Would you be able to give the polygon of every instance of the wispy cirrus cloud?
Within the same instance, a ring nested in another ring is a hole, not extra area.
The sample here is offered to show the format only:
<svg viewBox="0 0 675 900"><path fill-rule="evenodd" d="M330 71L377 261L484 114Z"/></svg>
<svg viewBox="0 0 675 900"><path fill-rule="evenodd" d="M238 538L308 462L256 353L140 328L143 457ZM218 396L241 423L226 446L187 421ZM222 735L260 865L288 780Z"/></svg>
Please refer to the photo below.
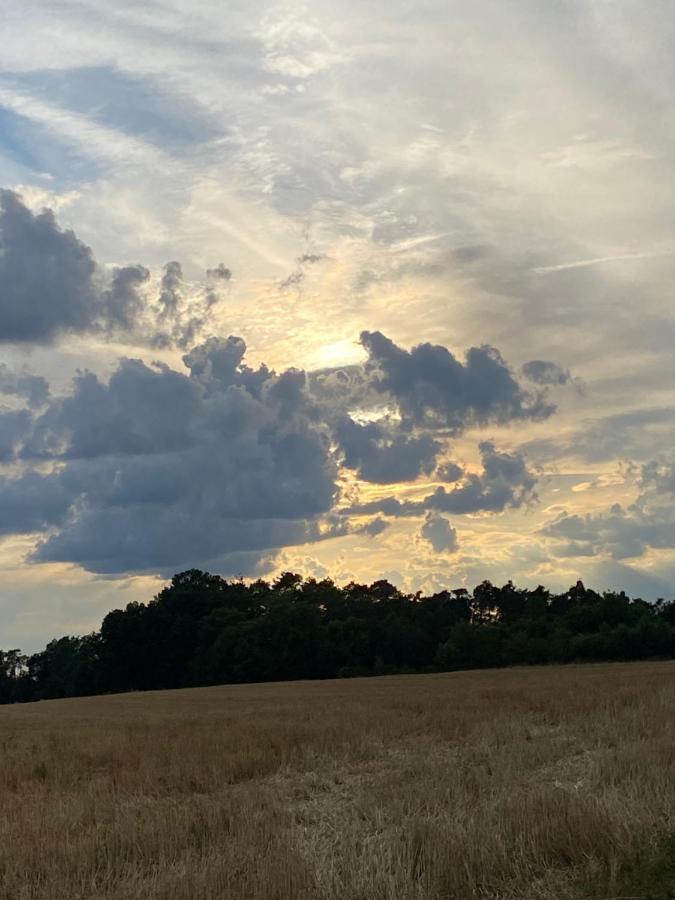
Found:
<svg viewBox="0 0 675 900"><path fill-rule="evenodd" d="M546 274L581 268L615 262L655 259L661 257L673 256L675 250L660 250L656 251L650 251L627 253L573 261L569 262L545 266L536 266L531 270L538 274Z"/></svg>

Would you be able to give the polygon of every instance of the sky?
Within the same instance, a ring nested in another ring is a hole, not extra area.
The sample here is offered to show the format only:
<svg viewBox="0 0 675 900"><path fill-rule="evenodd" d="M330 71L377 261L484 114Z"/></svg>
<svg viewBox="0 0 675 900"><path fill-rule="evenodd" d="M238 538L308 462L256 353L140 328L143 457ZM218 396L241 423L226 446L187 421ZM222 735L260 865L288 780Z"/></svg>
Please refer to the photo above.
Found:
<svg viewBox="0 0 675 900"><path fill-rule="evenodd" d="M472 586L485 579L563 590L579 578L597 589L622 589L648 599L675 596L675 320L671 293L675 271L675 8L665 0L494 0L291 2L0 0L0 544L0 646L36 649L52 637L94 630L107 610L151 598L174 572L197 566L230 577L273 577L286 569L343 582L387 578L408 592Z"/></svg>

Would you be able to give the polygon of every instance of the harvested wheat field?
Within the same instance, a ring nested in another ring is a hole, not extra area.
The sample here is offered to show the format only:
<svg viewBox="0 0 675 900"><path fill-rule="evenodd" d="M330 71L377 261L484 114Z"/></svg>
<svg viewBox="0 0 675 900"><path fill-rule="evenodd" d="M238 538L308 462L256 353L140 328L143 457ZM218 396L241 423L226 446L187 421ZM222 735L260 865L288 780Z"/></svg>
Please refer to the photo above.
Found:
<svg viewBox="0 0 675 900"><path fill-rule="evenodd" d="M11 900L97 898L344 898L496 898L669 897L673 882L672 834L675 830L675 662L461 672L451 674L236 686L43 702L0 708L1 752L0 896Z"/></svg>

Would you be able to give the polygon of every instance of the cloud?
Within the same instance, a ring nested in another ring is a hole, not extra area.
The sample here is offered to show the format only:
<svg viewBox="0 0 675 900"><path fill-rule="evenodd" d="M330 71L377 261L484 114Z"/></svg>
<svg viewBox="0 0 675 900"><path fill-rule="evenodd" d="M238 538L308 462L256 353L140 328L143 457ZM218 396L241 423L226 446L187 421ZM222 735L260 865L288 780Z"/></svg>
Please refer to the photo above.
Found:
<svg viewBox="0 0 675 900"><path fill-rule="evenodd" d="M507 508L517 508L535 500L536 477L527 467L525 459L519 454L511 454L498 451L493 443L485 441L479 444L483 470L480 474L468 474L456 488L449 492L444 487L440 487L423 501L426 508L458 514L471 513L482 511L493 512L500 512Z"/></svg>
<svg viewBox="0 0 675 900"><path fill-rule="evenodd" d="M568 384L572 379L571 373L552 362L541 360L532 360L522 366L521 371L524 377L533 382L540 385L551 385L555 386Z"/></svg>
<svg viewBox="0 0 675 900"><path fill-rule="evenodd" d="M566 456L574 456L591 463L603 462L609 460L647 460L656 452L665 451L672 447L675 439L675 410L671 407L630 409L619 414L584 421L580 427L560 438L530 441L522 445L528 454L541 461L561 459Z"/></svg>
<svg viewBox="0 0 675 900"><path fill-rule="evenodd" d="M390 527L391 523L380 517L373 519L359 528L356 533L364 534L372 538L377 537Z"/></svg>
<svg viewBox="0 0 675 900"><path fill-rule="evenodd" d="M104 316L109 331L114 331L116 327L123 332L131 332L142 313L144 304L142 289L150 277L150 271L141 265L120 267L113 271L111 285L103 294L103 302Z"/></svg>
<svg viewBox="0 0 675 900"><path fill-rule="evenodd" d="M201 296L191 296L185 285L181 263L171 260L164 267L157 304L156 323L150 338L150 344L159 348L176 346L181 349L186 349L191 346L206 324L212 307L217 300L217 296L211 289L207 289Z"/></svg>
<svg viewBox="0 0 675 900"><path fill-rule="evenodd" d="M671 495L675 494L675 462L665 458L658 459L649 461L642 466L639 479L639 483L642 488L648 491L650 490L658 494L664 494Z"/></svg>
<svg viewBox="0 0 675 900"><path fill-rule="evenodd" d="M444 426L452 433L458 433L471 426L506 423L521 420L540 420L549 417L556 410L541 390L532 394L522 387L497 350L490 346L474 347L467 351L464 364L445 347L426 343L405 351L380 332L363 331L361 341L368 354L367 368L377 391L394 398L404 420L420 425Z"/></svg>
<svg viewBox="0 0 675 900"><path fill-rule="evenodd" d="M303 281L305 276L304 272L301 270L296 270L287 276L286 278L279 282L279 288L281 291L285 291L291 288L299 288Z"/></svg>
<svg viewBox="0 0 675 900"><path fill-rule="evenodd" d="M359 424L346 414L338 419L334 428L335 437L343 452L343 464L348 468L355 469L362 480L384 484L415 480L421 474L430 474L433 470L442 445L429 434L413 436L402 433L392 423L374 422Z"/></svg>
<svg viewBox="0 0 675 900"><path fill-rule="evenodd" d="M393 517L412 516L420 515L423 511L423 504L413 501L401 501L397 498L393 497L386 497L381 499L354 504L343 511L344 514L363 515L379 514Z"/></svg>
<svg viewBox="0 0 675 900"><path fill-rule="evenodd" d="M180 304L183 275L180 263L176 261L171 261L165 265L161 283L161 290L159 298L160 314L161 319L166 320L171 320L175 318Z"/></svg>
<svg viewBox="0 0 675 900"><path fill-rule="evenodd" d="M49 342L61 331L83 332L93 330L97 324L101 313L100 300L96 283L96 266L90 249L77 239L73 231L62 231L49 209L35 215L25 207L18 196L11 191L1 190L0 196L0 341Z"/></svg>
<svg viewBox="0 0 675 900"><path fill-rule="evenodd" d="M70 393L50 399L46 381L25 371L17 374L0 367L0 391L25 401L30 409L2 411L1 460L18 464L14 472L0 479L3 533L41 533L34 560L73 562L95 573L166 572L182 565L247 565L252 572L278 548L348 533L342 517L333 515L339 465L354 471L361 480L386 485L434 474L455 489L441 487L420 502L385 500L371 513L391 516L496 511L521 505L534 497L534 480L521 457L500 453L489 443L481 444L483 473L467 474L451 460L436 468L444 444L438 437L473 427L549 417L554 410L543 389L532 393L524 388L494 347L471 348L462 363L445 347L423 343L406 352L380 332L363 332L360 339L369 356L366 364L310 374L291 368L278 375L263 365L254 370L244 363L246 347L241 337L212 337L192 346L205 329L215 294L210 286L196 290L185 281L181 264L174 259L165 265L158 286L147 267L137 264L102 270L88 247L71 231L62 229L49 209L33 214L12 191L0 193L0 341L45 344L69 334L90 334L156 348L182 347L185 372L131 358L121 359L107 382L88 370L75 375ZM222 263L206 272L210 281L229 281L231 272ZM389 524L378 517L361 529L374 537ZM319 262L318 253L299 258L302 268Z"/></svg>
<svg viewBox="0 0 675 900"><path fill-rule="evenodd" d="M365 374L351 376L335 373L317 381L294 367L277 374L264 365L254 369L245 364L246 345L240 337L211 337L183 354L184 371L131 358L121 358L107 382L88 370L76 373L69 393L49 399L42 382L23 381L21 391L44 401L40 407L5 413L1 458L15 462L15 473L0 478L0 532L42 534L32 559L45 562L72 562L98 574L165 573L176 568L199 565L239 572L246 561L247 572L257 572L279 548L350 534L349 515L372 515L376 517L356 531L374 537L390 524L381 517L425 516L428 533L451 540L439 513L497 512L532 501L536 480L521 455L501 452L489 441L479 444L483 471L469 474L449 459L436 469L443 443L427 428L407 425L394 416L361 422L342 412L344 385L351 400L370 405L376 397ZM339 466L353 469L362 480L383 484L412 481L435 472L454 488L440 487L419 502L389 498L337 511ZM173 295L181 292L180 270L170 265L163 284L167 317L175 310ZM19 390L18 383L4 373L9 388ZM330 399L336 399L337 412L331 410Z"/></svg>
<svg viewBox="0 0 675 900"><path fill-rule="evenodd" d="M68 66L43 68L33 67L28 71L12 73L11 81L19 88L47 101L58 99L62 108L78 113L103 127L153 143L164 150L193 152L195 144L222 136L222 126L200 105L196 97L187 97L175 89L175 79L143 76L106 65L79 67L70 60Z"/></svg>
<svg viewBox="0 0 675 900"><path fill-rule="evenodd" d="M438 466L434 474L434 477L439 480L448 483L453 483L458 481L464 473L462 467L452 461L448 461Z"/></svg>
<svg viewBox="0 0 675 900"><path fill-rule="evenodd" d="M43 475L34 471L30 471L19 477L0 479L0 534L4 535L44 531L63 522L71 505L77 498L71 495L62 478Z"/></svg>
<svg viewBox="0 0 675 900"><path fill-rule="evenodd" d="M17 372L12 371L6 364L0 362L0 394L11 395L26 401L28 407L39 407L47 401L49 394L49 384L44 377L31 374L28 370L24 368Z"/></svg>
<svg viewBox="0 0 675 900"><path fill-rule="evenodd" d="M309 375L309 390L329 421L343 455L343 465L356 471L361 479L382 484L410 481L433 472L443 447L437 437L448 431L456 435L469 427L549 417L556 408L547 401L544 388L533 395L521 386L496 349L490 347L472 348L466 354L466 365L458 361L445 347L423 344L407 351L397 346L381 332L361 332L361 342L369 355L365 365L323 370ZM499 506L498 494L503 492L504 478L501 472L501 489L494 483L486 493L484 484L473 477L467 479L460 492L452 492L453 504L464 496L469 507L469 494L482 494L482 502ZM463 469L451 460L436 469L436 478L449 483L457 482L463 474ZM445 502L445 489L438 491L438 502ZM494 465L493 457L486 451L488 465Z"/></svg>
<svg viewBox="0 0 675 900"><path fill-rule="evenodd" d="M17 450L21 442L29 432L31 425L31 417L28 411L24 409L18 410L0 410L0 463L12 462L16 457Z"/></svg>
<svg viewBox="0 0 675 900"><path fill-rule="evenodd" d="M589 568L586 578L586 583L593 583L604 589L616 591L625 591L630 597L641 597L648 601L653 601L659 598L671 598L674 592L673 587L674 582L672 570L665 573L666 577L613 560L599 560Z"/></svg>
<svg viewBox="0 0 675 900"><path fill-rule="evenodd" d="M233 384L241 385L254 396L259 397L264 383L272 376L272 372L263 364L255 371L246 366L243 362L247 346L241 337L230 336L226 339L211 337L201 344L193 348L183 356L183 362L190 371L191 377L209 390L219 390Z"/></svg>
<svg viewBox="0 0 675 900"><path fill-rule="evenodd" d="M456 530L452 527L447 519L433 512L429 512L426 516L423 524L420 530L420 534L422 538L431 544L435 553L455 553L458 549L458 542Z"/></svg>
<svg viewBox="0 0 675 900"><path fill-rule="evenodd" d="M264 52L264 66L267 71L291 79L307 79L332 67L343 61L344 57L322 30L304 14L295 12L282 4L271 8L271 12L264 16L257 32Z"/></svg>
<svg viewBox="0 0 675 900"><path fill-rule="evenodd" d="M636 260L652 259L664 256L669 256L673 254L673 250L665 250L663 251L652 251L625 253L588 259L584 259L558 264L534 267L532 271L538 274L546 274L564 271L571 269L584 268L611 262L631 261Z"/></svg>
<svg viewBox="0 0 675 900"><path fill-rule="evenodd" d="M325 368L308 372L308 389L319 406L324 410L327 416L342 414L346 415L356 410L374 410L383 406L383 397L374 387L363 366L355 365Z"/></svg>
<svg viewBox="0 0 675 900"><path fill-rule="evenodd" d="M306 252L296 258L297 268L285 278L279 282L279 290L284 291L288 290L292 288L300 289L308 273L309 268L324 260L326 257L322 254L310 252Z"/></svg>
<svg viewBox="0 0 675 900"><path fill-rule="evenodd" d="M171 261L164 268L158 296L154 299L149 293L150 271L142 265L117 266L109 274L97 265L91 249L70 230L62 230L52 212L47 209L35 214L25 206L20 197L12 191L2 190L0 194L0 342L50 344L66 334L93 334L108 338L119 338L145 346L188 348L203 330L215 298L212 290L187 290L179 262ZM222 279L229 270L219 267L217 277Z"/></svg>
<svg viewBox="0 0 675 900"><path fill-rule="evenodd" d="M221 262L214 269L207 269L207 277L211 279L225 281L230 281L232 277L232 271Z"/></svg>
<svg viewBox="0 0 675 900"><path fill-rule="evenodd" d="M556 408L546 400L544 389L533 395L521 386L496 349L487 347L469 349L464 365L444 347L424 343L406 352L380 332L361 332L361 342L369 355L365 365L312 373L309 383L310 391L331 423L333 432L343 454L343 465L356 471L361 479L382 484L410 481L433 472L443 447L436 435L447 431L456 434L471 426L484 426L490 423L503 424L525 418L547 418ZM500 489L494 482L486 493L484 483L468 478L460 491L451 492L453 504L465 496L468 507L472 505L469 495L482 494L482 503L499 505L507 466L504 462L504 471L500 473ZM440 480L450 483L459 481L464 471L455 463L449 461L439 467L436 474ZM502 457L491 455L486 445L485 458L489 467ZM444 502L445 490L440 488L438 502ZM359 412L366 413L366 421L359 421Z"/></svg>
<svg viewBox="0 0 675 900"><path fill-rule="evenodd" d="M580 515L563 512L542 529L542 534L551 539L551 550L558 556L568 557L598 555L608 556L615 560L642 557L649 549L662 550L675 548L675 463L660 458L643 465L638 475L638 485L642 489L634 503L627 507L616 503L607 510Z"/></svg>
<svg viewBox="0 0 675 900"><path fill-rule="evenodd" d="M606 512L599 514L571 515L563 513L541 531L544 535L554 539L553 552L562 557L596 555L602 553L608 553L615 559L642 555L646 548L646 528L652 530L654 522L640 521L636 509L631 513L617 503Z"/></svg>
<svg viewBox="0 0 675 900"><path fill-rule="evenodd" d="M521 373L525 379L541 387L553 387L570 386L580 395L586 395L586 385L581 378L573 376L570 371L553 362L542 360L533 360L521 366Z"/></svg>
<svg viewBox="0 0 675 900"><path fill-rule="evenodd" d="M451 492L441 486L420 501L401 501L394 497L390 497L351 506L347 511L352 514L379 514L391 516L419 516L428 511L458 514L469 514L481 512L497 513L509 508L518 508L536 500L536 477L529 469L523 456L517 453L511 454L497 450L492 442L479 443L483 469L480 474L469 473Z"/></svg>
<svg viewBox="0 0 675 900"><path fill-rule="evenodd" d="M309 252L305 252L297 258L297 261L300 266L309 265L313 265L322 261L326 258L324 254L315 253Z"/></svg>
<svg viewBox="0 0 675 900"><path fill-rule="evenodd" d="M185 355L189 374L131 359L122 359L107 384L91 373L77 374L70 395L56 398L38 415L22 440L19 455L27 469L22 475L0 478L0 528L6 532L46 532L35 552L34 560L72 562L96 573L167 572L184 565L214 565L222 569L248 560L250 572L275 548L319 540L332 529L322 529L320 520L334 505L337 469L325 426L313 416L311 401L305 391L303 374L293 370L277 375L264 368L252 370L241 364L246 347L240 338L214 339ZM50 463L50 472L37 471L37 464Z"/></svg>

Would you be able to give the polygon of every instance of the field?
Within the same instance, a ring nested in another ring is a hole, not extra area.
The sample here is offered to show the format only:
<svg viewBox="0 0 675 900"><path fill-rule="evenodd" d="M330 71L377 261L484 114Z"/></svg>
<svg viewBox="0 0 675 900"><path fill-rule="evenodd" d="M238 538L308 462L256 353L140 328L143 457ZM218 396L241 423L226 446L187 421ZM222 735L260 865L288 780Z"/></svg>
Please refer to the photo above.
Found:
<svg viewBox="0 0 675 900"><path fill-rule="evenodd" d="M225 687L66 700L0 707L0 897L4 900L130 898L296 898L357 900L491 897L524 900L673 896L675 809L675 662L461 672L452 674Z"/></svg>

